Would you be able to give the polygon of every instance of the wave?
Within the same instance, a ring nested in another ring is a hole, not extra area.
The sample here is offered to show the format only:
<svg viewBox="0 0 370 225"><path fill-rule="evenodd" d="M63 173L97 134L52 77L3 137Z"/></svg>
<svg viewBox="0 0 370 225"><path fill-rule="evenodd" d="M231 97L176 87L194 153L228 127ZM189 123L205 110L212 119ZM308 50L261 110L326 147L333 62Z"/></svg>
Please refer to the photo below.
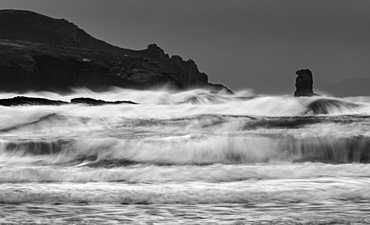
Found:
<svg viewBox="0 0 370 225"><path fill-rule="evenodd" d="M40 183L61 182L83 183L90 182L104 182L141 183L150 184L148 183L196 182L219 183L279 179L310 179L326 177L331 178L352 177L361 179L370 177L370 164L330 164L306 162L307 163L258 163L250 165L234 164L229 165L221 164L216 164L200 166L192 165L173 166L169 165L165 166L160 166L149 164L134 164L124 167L86 167L81 164L77 166L61 167L53 166L42 166L0 167L0 183L23 183L36 182Z"/></svg>
<svg viewBox="0 0 370 225"><path fill-rule="evenodd" d="M298 179L264 180L249 182L206 183L198 182L181 183L151 184L105 183L98 182L93 183L44 183L14 184L0 185L0 202L5 204L34 203L54 203L58 204L69 203L82 203L86 204L95 203L132 204L202 204L235 203L257 204L268 203L318 203L327 201L338 202L369 203L370 199L370 194L368 190L370 183L370 178L351 179L341 178L317 178L315 179Z"/></svg>
<svg viewBox="0 0 370 225"><path fill-rule="evenodd" d="M51 125L55 123L62 123L69 120L73 120L70 118L66 118L68 117L64 116L54 113L50 113L52 114L42 115L41 117L29 122L27 121L23 123L13 125L0 129L0 133L3 133L16 130L27 129L37 129L45 127ZM28 127L33 127L34 125L34 128L30 128Z"/></svg>
<svg viewBox="0 0 370 225"><path fill-rule="evenodd" d="M78 149L78 157L90 158L94 164L98 163L103 167L105 162L123 160L131 162L155 164L160 165L169 165L173 164L180 165L188 164L193 165L203 165L219 163L226 164L239 164L264 163L277 161L300 162L350 163L354 162L361 163L366 163L370 162L370 138L355 137L353 138L306 138L302 139L290 138L260 137L262 136L248 137L228 137L196 135L189 135L186 137L172 137L156 139L149 139L141 141L125 141L113 139L95 140L90 139L82 141L76 142L75 148Z"/></svg>
<svg viewBox="0 0 370 225"><path fill-rule="evenodd" d="M225 164L250 164L259 163L292 162L357 163L370 163L370 138L366 137L337 138L333 137L308 137L304 138L280 137L276 135L234 136L225 137L216 135L196 134L187 134L189 135L148 137L144 138L119 139L115 138L96 138L53 140L2 141L0 148L0 165L26 164L71 166L76 165L95 167L126 166L136 164L175 165L207 165L220 163Z"/></svg>
<svg viewBox="0 0 370 225"><path fill-rule="evenodd" d="M164 89L152 90L139 90L116 88L112 88L106 92L95 92L88 89L78 88L69 94L61 94L50 92L33 92L23 93L24 96L36 98L46 98L61 101L68 102L72 99L79 98L85 98L100 99L113 102L127 100L144 104L170 104L193 103L220 103L235 100L233 99L248 98L254 96L253 92L249 90L240 91L237 95L226 94L223 92L215 92L205 89L196 89L185 91L176 91ZM20 95L19 93L0 93L0 99L5 99Z"/></svg>
<svg viewBox="0 0 370 225"><path fill-rule="evenodd" d="M336 132L340 131L346 137L363 135L367 136L370 135L367 129L370 115L338 115L340 116L323 115L319 116L307 115L287 117L274 117L235 115L211 114L200 114L181 117L158 118L147 118L139 116L139 118L130 118L123 116L121 110L137 112L135 108L131 108L125 107L121 108L104 106L95 108L95 110L89 110L84 106L78 106L72 109L76 112L70 115L66 112L72 108L65 110L56 110L47 112L30 110L28 114L21 110L17 111L4 112L0 117L7 115L16 117L12 119L5 117L3 127L0 126L0 133L3 139L7 140L16 138L16 136L21 136L25 139L33 139L48 138L53 139L58 138L83 138L87 136L94 137L108 137L107 136L129 138L129 134L134 135L144 135L145 133L149 135L179 135L203 133L227 133L232 134L236 132L244 132L256 134L281 134L282 131L287 134L293 135L303 133L316 133L324 128L330 132ZM108 111L108 116L100 116L104 111ZM77 112L81 109L81 113Z"/></svg>
<svg viewBox="0 0 370 225"><path fill-rule="evenodd" d="M274 96L254 95L250 92L241 92L234 95L219 93L213 93L207 90L203 90L199 89L182 92L172 92L164 90L152 91L142 91L122 89L115 89L110 92L98 93L82 89L72 94L66 95L61 95L54 93L37 92L33 93L26 93L30 97L40 97L69 102L71 99L80 98L90 98L101 99L105 101L131 101L139 103L141 105L108 105L99 107L97 106L89 107L85 105L43 106L24 106L14 107L7 109L0 107L7 117L10 118L24 114L40 113L47 111L50 113L58 113L65 112L69 115L95 117L104 115L107 117L114 117L118 115L129 118L153 118L157 119L183 117L204 114L236 115L259 116L293 116L325 114L329 115L370 114L370 104L367 98L333 98L317 96L313 97L305 97L295 98L291 96ZM14 97L14 94L9 93L5 94L0 94L0 98L5 98ZM15 113L15 115L7 115L7 113Z"/></svg>
<svg viewBox="0 0 370 225"><path fill-rule="evenodd" d="M334 99L318 99L308 104L307 108L307 112L311 112L315 114L326 114L345 113L349 113L347 114L355 113L357 108L360 108L361 105L359 104L348 102L342 100Z"/></svg>
<svg viewBox="0 0 370 225"><path fill-rule="evenodd" d="M112 94L117 97L125 94L142 98L147 95L148 103L137 105L117 105L87 106L82 104L54 106L35 106L1 107L0 122L0 165L24 164L59 165L82 165L90 167L107 167L128 166L138 164L173 165L246 164L274 162L288 162L365 163L369 162L370 133L368 128L369 124L369 103L365 101L323 97L295 98L288 96L249 96L225 95L221 93L212 93L202 90L195 90L179 93L173 93L162 91L146 91L118 90L103 95Z"/></svg>

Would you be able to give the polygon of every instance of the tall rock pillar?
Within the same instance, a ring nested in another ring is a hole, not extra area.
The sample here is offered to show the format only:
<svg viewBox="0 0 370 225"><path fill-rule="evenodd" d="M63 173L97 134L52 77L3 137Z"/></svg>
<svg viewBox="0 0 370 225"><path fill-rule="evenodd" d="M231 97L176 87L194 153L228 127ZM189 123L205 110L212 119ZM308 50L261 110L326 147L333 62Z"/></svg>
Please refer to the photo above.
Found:
<svg viewBox="0 0 370 225"><path fill-rule="evenodd" d="M313 81L312 72L308 69L302 69L296 71L297 77L295 87L296 85L296 90L294 94L295 97L306 96L312 96L316 95L313 91Z"/></svg>

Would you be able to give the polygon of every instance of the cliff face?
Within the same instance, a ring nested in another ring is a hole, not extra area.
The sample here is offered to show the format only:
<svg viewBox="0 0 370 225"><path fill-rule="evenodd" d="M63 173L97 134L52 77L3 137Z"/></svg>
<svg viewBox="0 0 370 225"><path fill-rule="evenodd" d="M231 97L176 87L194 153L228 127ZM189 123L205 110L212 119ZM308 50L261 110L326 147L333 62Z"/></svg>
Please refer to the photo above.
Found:
<svg viewBox="0 0 370 225"><path fill-rule="evenodd" d="M166 86L173 89L180 90L198 87L229 91L225 86L209 84L207 75L199 71L195 62L191 60L185 61L179 56L168 56L161 48L154 44L149 45L147 49L136 51L117 47L94 38L75 25L63 19L55 19L32 12L19 10L0 10L0 91L9 91L24 92L29 90L67 92L76 87L85 87L97 91L103 91L112 86L125 88L144 89Z"/></svg>

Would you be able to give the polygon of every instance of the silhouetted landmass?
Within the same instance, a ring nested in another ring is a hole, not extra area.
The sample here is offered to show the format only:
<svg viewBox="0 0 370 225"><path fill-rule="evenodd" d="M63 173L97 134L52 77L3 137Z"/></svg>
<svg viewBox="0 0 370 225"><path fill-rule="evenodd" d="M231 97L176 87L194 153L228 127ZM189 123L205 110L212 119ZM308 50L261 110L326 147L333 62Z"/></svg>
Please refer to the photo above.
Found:
<svg viewBox="0 0 370 225"><path fill-rule="evenodd" d="M104 101L99 99L87 98L75 98L71 100L72 105L73 104L80 104L97 105L114 104L137 104L137 103L130 101Z"/></svg>
<svg viewBox="0 0 370 225"><path fill-rule="evenodd" d="M68 102L52 100L43 98L36 98L21 96L17 96L17 97L6 99L0 99L0 105L7 106L11 106L30 105L58 105L69 104Z"/></svg>
<svg viewBox="0 0 370 225"><path fill-rule="evenodd" d="M70 101L72 102L67 102L63 101L53 100L42 98L37 98L22 96L17 96L17 97L6 99L0 99L0 105L5 106L11 106L32 105L55 105L76 104L80 104L95 105L116 104L139 104L131 101L106 101L98 99L88 98L75 98Z"/></svg>
<svg viewBox="0 0 370 225"><path fill-rule="evenodd" d="M370 78L350 78L332 84L327 86L323 88L324 90L325 91L338 97L351 96L370 96Z"/></svg>
<svg viewBox="0 0 370 225"><path fill-rule="evenodd" d="M316 95L313 91L313 79L312 72L308 69L302 69L296 71L297 77L295 87L296 85L296 90L294 94L295 97L306 96L312 96Z"/></svg>
<svg viewBox="0 0 370 225"><path fill-rule="evenodd" d="M93 37L72 23L64 19L55 19L29 11L17 10L0 10L0 91L7 92L47 91L62 92L70 92L72 88L83 87L96 91L104 91L113 86L124 88L143 89L150 89L165 86L172 89L181 90L196 88L208 88L215 91L224 90L231 93L225 86L208 83L208 76L199 71L194 61L190 60L185 61L179 56L170 56L155 44L150 44L147 49L138 51L116 47Z"/></svg>

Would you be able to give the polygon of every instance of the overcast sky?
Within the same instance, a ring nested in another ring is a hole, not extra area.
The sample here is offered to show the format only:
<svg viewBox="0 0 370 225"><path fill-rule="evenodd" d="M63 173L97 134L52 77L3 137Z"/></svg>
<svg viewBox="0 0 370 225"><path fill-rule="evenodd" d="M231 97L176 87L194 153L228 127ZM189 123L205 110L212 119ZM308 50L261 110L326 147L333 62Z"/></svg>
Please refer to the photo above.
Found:
<svg viewBox="0 0 370 225"><path fill-rule="evenodd" d="M290 94L294 92L295 70L307 67L313 71L315 89L340 80L353 77L370 77L370 0L364 0L240 0L98 0L0 0L0 9L24 9L34 11L55 18L64 18L74 23L95 37L117 46L139 50L146 48L148 44L156 43L171 55L179 55L185 59L194 59L200 70L208 75L211 82L225 84L233 90L252 88L257 93Z"/></svg>

